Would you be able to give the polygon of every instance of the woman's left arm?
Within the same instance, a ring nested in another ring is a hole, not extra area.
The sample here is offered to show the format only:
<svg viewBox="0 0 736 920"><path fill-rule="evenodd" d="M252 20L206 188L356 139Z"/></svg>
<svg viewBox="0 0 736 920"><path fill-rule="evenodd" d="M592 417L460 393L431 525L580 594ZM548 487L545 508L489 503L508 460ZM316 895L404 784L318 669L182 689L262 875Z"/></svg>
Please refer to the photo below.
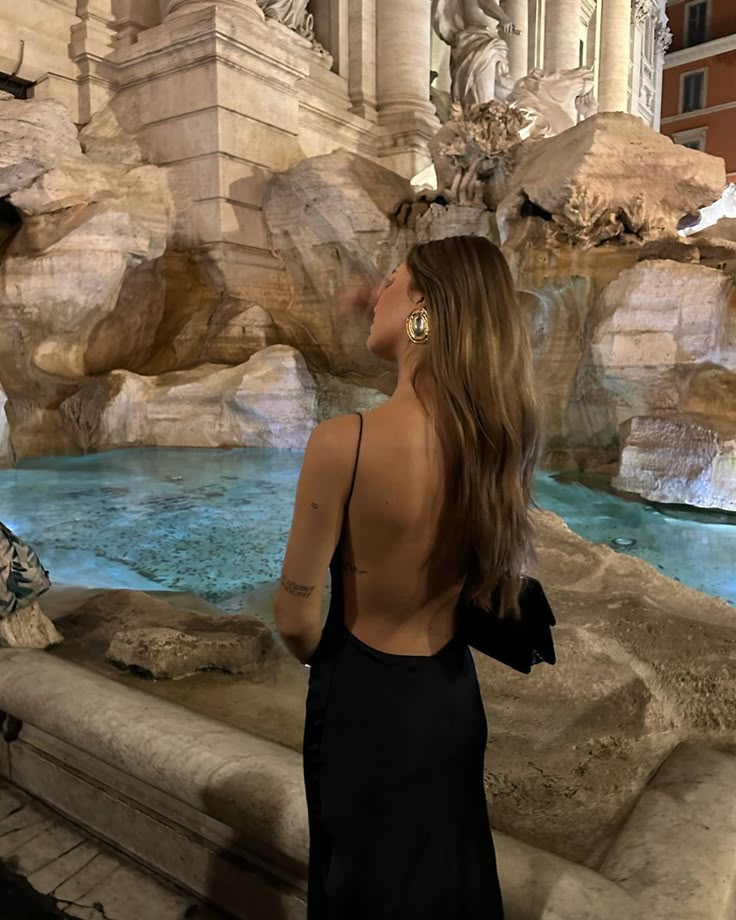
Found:
<svg viewBox="0 0 736 920"><path fill-rule="evenodd" d="M321 616L323 591L328 567L340 535L344 507L352 471L349 416L341 416L324 422L316 427L309 438L297 487L292 523L274 610L276 627L287 648L303 663L307 663L318 645L322 628Z"/></svg>

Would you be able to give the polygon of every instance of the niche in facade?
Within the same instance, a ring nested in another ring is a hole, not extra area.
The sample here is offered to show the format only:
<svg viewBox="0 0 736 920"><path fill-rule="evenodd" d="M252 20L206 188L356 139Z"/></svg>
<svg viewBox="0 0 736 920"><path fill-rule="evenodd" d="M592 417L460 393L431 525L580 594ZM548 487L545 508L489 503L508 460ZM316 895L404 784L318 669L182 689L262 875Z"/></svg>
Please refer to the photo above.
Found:
<svg viewBox="0 0 736 920"><path fill-rule="evenodd" d="M0 93L5 92L19 99L27 99L32 97L33 83L8 74L0 72Z"/></svg>

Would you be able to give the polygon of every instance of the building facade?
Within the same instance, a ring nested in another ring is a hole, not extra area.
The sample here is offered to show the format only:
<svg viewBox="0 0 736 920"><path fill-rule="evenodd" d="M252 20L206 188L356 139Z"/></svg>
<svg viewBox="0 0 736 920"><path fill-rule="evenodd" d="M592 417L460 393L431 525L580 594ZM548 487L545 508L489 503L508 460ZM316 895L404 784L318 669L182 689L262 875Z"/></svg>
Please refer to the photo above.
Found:
<svg viewBox="0 0 736 920"><path fill-rule="evenodd" d="M430 98L433 61L447 52L432 35L432 0L22 0L0 0L0 87L17 95L62 100L80 126L109 103L121 126L137 136L151 162L166 167L180 202L179 237L187 251L200 251L230 277L229 287L272 285L275 263L261 211L270 176L304 159L343 148L379 162L409 178L428 165L427 143L441 126ZM664 0L505 0L504 6L521 34L508 36L510 74L518 78L536 66L551 71L591 65L601 110L634 112L656 127L665 31Z"/></svg>
<svg viewBox="0 0 736 920"><path fill-rule="evenodd" d="M676 142L724 158L729 181L736 181L736 2L732 0L668 0L667 12L673 39L670 52L666 55L663 88L661 130Z"/></svg>

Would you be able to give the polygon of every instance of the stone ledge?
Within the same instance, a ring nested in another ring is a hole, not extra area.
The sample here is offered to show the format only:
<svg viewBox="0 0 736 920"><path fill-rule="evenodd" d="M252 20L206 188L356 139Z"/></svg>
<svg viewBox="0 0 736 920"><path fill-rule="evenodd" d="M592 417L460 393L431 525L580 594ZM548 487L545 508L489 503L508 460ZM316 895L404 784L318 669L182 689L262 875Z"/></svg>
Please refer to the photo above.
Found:
<svg viewBox="0 0 736 920"><path fill-rule="evenodd" d="M0 773L100 837L174 881L249 920L269 920L277 903L288 920L302 920L309 837L300 754L125 686L38 651L0 650L0 709L21 719L25 726L0 761ZM621 887L586 868L496 832L494 836L509 920L595 920L601 916L635 918L637 905Z"/></svg>
<svg viewBox="0 0 736 920"><path fill-rule="evenodd" d="M690 920L731 920L736 906L736 756L693 743L682 743L666 760L643 793L603 863L601 873L618 882L640 902L649 920L669 920L678 916Z"/></svg>

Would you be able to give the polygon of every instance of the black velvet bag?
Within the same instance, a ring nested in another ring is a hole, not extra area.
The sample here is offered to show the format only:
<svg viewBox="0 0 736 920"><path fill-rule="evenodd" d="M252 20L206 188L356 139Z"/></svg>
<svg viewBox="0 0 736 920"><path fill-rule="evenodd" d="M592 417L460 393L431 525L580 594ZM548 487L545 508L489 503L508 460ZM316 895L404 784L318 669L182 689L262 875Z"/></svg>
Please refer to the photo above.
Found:
<svg viewBox="0 0 736 920"><path fill-rule="evenodd" d="M543 662L554 664L556 659L551 627L557 623L541 584L533 578L524 578L520 597L520 617L508 616L501 618L493 610L485 611L473 605L461 602L460 609L460 628L468 645L520 672L530 674L533 665Z"/></svg>

